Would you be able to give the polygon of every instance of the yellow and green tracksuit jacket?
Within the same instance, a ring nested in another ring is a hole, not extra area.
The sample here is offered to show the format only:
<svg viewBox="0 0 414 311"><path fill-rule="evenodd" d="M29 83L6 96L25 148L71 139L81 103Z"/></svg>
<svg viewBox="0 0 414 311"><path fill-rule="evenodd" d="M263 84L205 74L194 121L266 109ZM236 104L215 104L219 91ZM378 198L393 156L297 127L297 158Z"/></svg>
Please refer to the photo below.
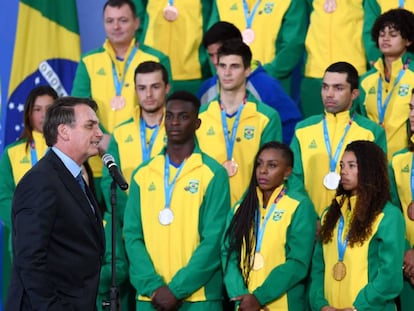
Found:
<svg viewBox="0 0 414 311"><path fill-rule="evenodd" d="M354 307L358 310L371 311L396 311L394 299L399 295L403 285L402 266L404 250L404 221L400 210L391 203L387 203L382 211L372 223L372 233L362 245L346 246L343 262L346 267L346 274L343 280L337 282L333 277L333 267L338 261L338 245L337 241L338 225L334 228L332 240L324 245L317 241L313 256L311 273L310 298L310 303L313 311L319 311L324 306L332 306L336 308L349 308ZM348 207L345 203L342 212L345 218ZM355 203L351 197L351 213Z"/></svg>
<svg viewBox="0 0 414 311"><path fill-rule="evenodd" d="M211 12L212 0L195 1L197 0L185 0L173 1L174 5L178 11L178 18L172 22L167 21L163 16L163 11L169 1L147 0L134 0L141 19L140 34L139 40L146 45L155 48L169 56L171 62L172 78L174 81L179 80L197 80L206 78L211 75L208 60L208 56L206 51L202 44L202 39L203 35L208 29L208 23Z"/></svg>
<svg viewBox="0 0 414 311"><path fill-rule="evenodd" d="M286 78L298 63L303 55L304 51L304 45L307 23L307 13L305 0L293 0L279 1L272 0L268 1L261 1L254 16L251 28L255 31L255 39L250 45L253 54L253 58L260 61L264 66L265 70L272 76L276 78ZM232 23L241 31L246 29L246 20L242 0L226 1L228 0L214 0L213 12L211 20L215 22L220 20ZM256 0L247 0L250 10L255 6Z"/></svg>
<svg viewBox="0 0 414 311"><path fill-rule="evenodd" d="M121 95L123 96L126 102L126 106L122 109L113 111L110 103L111 99L115 97L116 93L113 77L112 63L116 64L117 73L123 74L126 61L133 49L136 45L135 40L132 41L125 57L125 61L120 61L116 59L116 54L107 39L101 48L91 51L82 56L77 69L71 95L79 97L86 97L94 99L98 105L97 115L99 119L101 128L104 133L111 134L115 126L131 118L135 111L138 101L135 90L134 75L135 68L143 61L156 61L162 63L166 68L169 73L170 71L169 58L160 52L141 44L137 48L136 53L132 60L124 77L118 76L120 80L124 79ZM99 156L95 156L89 160L95 178L101 177L102 171L102 162Z"/></svg>
<svg viewBox="0 0 414 311"><path fill-rule="evenodd" d="M410 109L409 104L411 97L411 92L414 86L414 66L411 62L398 84L394 86L397 77L404 64L410 61L407 54L404 57L392 63L392 72L390 81L386 82L384 76L384 63L382 58L379 59L371 70L361 77L360 83L359 108L362 114L379 124L379 114L377 106L378 82L380 78L383 80L382 89L382 101L384 102L387 95L393 90L388 106L385 113L384 122L383 126L386 132L388 152L388 160L391 160L392 154L406 147L408 139L407 124Z"/></svg>
<svg viewBox="0 0 414 311"><path fill-rule="evenodd" d="M22 139L7 146L3 152L0 162L0 218L8 229L11 229L11 208L13 195L17 184L23 176L32 166L31 149L30 144L26 150L27 139ZM43 134L35 131L32 132L36 150L37 160L40 160L45 154L48 148L44 139Z"/></svg>
<svg viewBox="0 0 414 311"><path fill-rule="evenodd" d="M408 218L407 211L408 205L412 202L411 185L411 174L413 155L414 153L406 148L396 153L395 153L390 162L390 170L391 192L393 200L393 203L401 208L403 212L406 225L406 237L411 248L414 248L414 222Z"/></svg>
<svg viewBox="0 0 414 311"><path fill-rule="evenodd" d="M165 208L164 180L165 148L160 154L145 162L134 172L131 182L129 195L124 216L124 232L127 254L130 261L130 281L137 291L138 300L149 301L152 294L159 287L167 285L177 299L189 302L218 301L222 300L222 275L220 261L220 248L227 215L230 209L230 200L227 173L221 165L205 154L196 146L192 154L186 161L176 181L170 206L175 218L170 225L161 225L158 219L159 212ZM171 180L176 172L170 172Z"/></svg>
<svg viewBox="0 0 414 311"><path fill-rule="evenodd" d="M236 142L234 143L233 158L238 165L238 173L230 178L231 200L233 206L243 195L248 186L253 168L255 155L261 146L265 143L271 141L282 141L282 131L280 118L278 113L273 109L249 95L241 114L236 136ZM221 164L227 160L227 156L225 140L223 130L221 109L217 98L208 104L201 107L199 117L202 120L200 128L196 132L201 149ZM234 118L227 117L228 124L233 124ZM233 126L229 126L230 131Z"/></svg>
<svg viewBox="0 0 414 311"><path fill-rule="evenodd" d="M371 31L376 19L382 14L392 9L398 8L400 4L400 0L364 0L364 16L363 37L367 58L370 63L374 63L381 55L380 51L377 47L375 42L372 40ZM414 12L414 2L409 0L405 0L402 7L403 8L412 12Z"/></svg>
<svg viewBox="0 0 414 311"><path fill-rule="evenodd" d="M367 64L362 38L364 9L363 8L363 0L336 0L337 8L333 13L326 13L323 7L325 0L308 0L308 4L312 9L310 16L310 22L305 41L306 54L305 69L304 77L315 78L322 78L327 67L333 63L339 61L346 61L352 64L358 71L360 75L366 72Z"/></svg>
<svg viewBox="0 0 414 311"><path fill-rule="evenodd" d="M113 156L115 161L119 166L127 183L131 181L132 172L143 162L142 147L142 143L140 135L140 123L142 120L140 117L139 107L137 107L133 117L116 127L112 133L107 152ZM102 174L101 187L108 211L110 214L111 204L111 188L112 178L108 169L103 169ZM164 122L163 118L152 148L150 156L152 157L158 154L163 148L166 142L166 138ZM122 225L124 212L128 191L122 191L117 187L117 216ZM146 129L146 142L147 146L152 133L152 130Z"/></svg>
<svg viewBox="0 0 414 311"><path fill-rule="evenodd" d="M323 115L312 116L298 123L290 146L294 154L294 160L293 173L289 178L290 186L299 187L303 184L311 199L314 205L317 215L320 216L322 212L331 202L335 195L335 190L328 190L323 184L323 179L330 169L329 164L329 156L327 151L324 137L323 122L323 118L326 117L330 142L333 156L347 126L351 119L351 115L355 115L353 121L343 143L336 166L336 171L339 175L339 163L346 146L351 142L357 140L368 140L377 143L386 153L387 147L384 130L379 125L368 119L352 112L348 111L335 114L327 113Z"/></svg>
<svg viewBox="0 0 414 311"><path fill-rule="evenodd" d="M246 287L241 272L237 254L232 254L227 266L228 246L228 238L224 243L222 249L222 262L224 273L224 280L229 297L231 298L250 293L254 294L261 306L266 307L266 310L281 310L300 311L304 310L307 302L304 285L301 281L306 277L312 255L316 225L316 217L312 203L305 193L292 190L288 187L287 191L277 204L267 224L263 238L260 252L264 258L264 267L259 270L250 270L249 283ZM261 223L269 210L275 199L282 189L283 185L275 189L266 208L261 208ZM263 206L261 190L257 189L259 206ZM229 225L234 214L235 208L229 213L227 225Z"/></svg>

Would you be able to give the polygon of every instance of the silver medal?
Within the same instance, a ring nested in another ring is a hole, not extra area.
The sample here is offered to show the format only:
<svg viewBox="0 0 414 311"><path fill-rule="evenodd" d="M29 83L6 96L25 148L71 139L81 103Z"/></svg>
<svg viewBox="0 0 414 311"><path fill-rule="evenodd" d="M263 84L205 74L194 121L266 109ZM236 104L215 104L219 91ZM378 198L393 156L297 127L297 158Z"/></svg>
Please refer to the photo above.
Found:
<svg viewBox="0 0 414 311"><path fill-rule="evenodd" d="M163 208L159 213L158 217L160 224L165 225L163 226L169 225L173 222L174 216L172 210L169 208Z"/></svg>
<svg viewBox="0 0 414 311"><path fill-rule="evenodd" d="M335 172L329 172L324 178L323 183L326 188L330 190L336 190L339 184L340 180L340 175Z"/></svg>

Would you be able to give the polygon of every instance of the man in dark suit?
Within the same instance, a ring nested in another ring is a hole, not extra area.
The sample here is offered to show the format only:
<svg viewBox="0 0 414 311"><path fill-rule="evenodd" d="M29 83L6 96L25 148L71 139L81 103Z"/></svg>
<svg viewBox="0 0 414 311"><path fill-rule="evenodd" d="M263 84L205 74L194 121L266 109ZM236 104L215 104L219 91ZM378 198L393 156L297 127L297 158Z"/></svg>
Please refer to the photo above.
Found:
<svg viewBox="0 0 414 311"><path fill-rule="evenodd" d="M6 306L6 311L27 310L96 310L95 304L102 258L104 251L104 235L101 215L91 192L80 176L82 164L91 156L98 154L98 146L103 136L96 113L97 105L93 100L71 97L63 97L55 101L48 109L43 127L47 145L51 147L45 156L25 175L17 186L12 203L12 227L13 263L12 274Z"/></svg>

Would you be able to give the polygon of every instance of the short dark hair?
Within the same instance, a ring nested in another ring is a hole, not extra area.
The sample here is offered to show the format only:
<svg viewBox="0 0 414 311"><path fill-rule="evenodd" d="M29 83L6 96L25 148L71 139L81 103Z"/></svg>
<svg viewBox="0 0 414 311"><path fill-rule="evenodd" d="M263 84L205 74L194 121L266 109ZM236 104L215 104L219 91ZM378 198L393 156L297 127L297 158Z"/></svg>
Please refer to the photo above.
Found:
<svg viewBox="0 0 414 311"><path fill-rule="evenodd" d="M386 28L384 27L390 27L400 32L402 38L412 42L412 44L407 47L407 51L414 52L414 13L405 9L399 8L397 9L392 9L384 13L377 18L371 30L371 36L378 48L378 41L380 32Z"/></svg>
<svg viewBox="0 0 414 311"><path fill-rule="evenodd" d="M351 64L347 62L337 62L332 64L325 70L325 74L326 72L341 73L346 73L347 75L346 81L350 84L351 88L351 90L358 89L359 79L358 72L355 67Z"/></svg>
<svg viewBox="0 0 414 311"><path fill-rule="evenodd" d="M187 102L190 102L193 106L197 114L198 114L201 104L199 99L193 94L189 92L185 91L177 91L168 96L167 100L167 104L168 106L168 102L174 100L179 100Z"/></svg>
<svg viewBox="0 0 414 311"><path fill-rule="evenodd" d="M31 123L31 118L35 102L38 97L46 95L50 96L53 100L57 100L58 96L57 92L49 85L42 85L32 89L26 99L23 116L24 129L19 139L27 139L26 148L27 149L30 143L33 139L33 133L32 135L33 127Z"/></svg>
<svg viewBox="0 0 414 311"><path fill-rule="evenodd" d="M153 61L144 61L146 62L141 62L136 68L134 74L134 83L136 83L136 78L137 74L147 73L151 73L157 71L161 71L162 77L162 79L166 85L167 84L169 83L168 73L166 69L161 63Z"/></svg>
<svg viewBox="0 0 414 311"><path fill-rule="evenodd" d="M49 147L53 146L57 142L58 130L58 126L62 124L74 125L76 121L74 107L78 105L87 105L96 112L98 107L95 101L91 99L87 98L83 98L73 97L68 96L59 98L48 108L45 119L43 127L43 132L46 142Z"/></svg>
<svg viewBox="0 0 414 311"><path fill-rule="evenodd" d="M129 6L132 12L134 17L137 17L136 8L135 4L132 1L128 0L109 0L104 4L103 11L104 12L107 6L119 8L125 4Z"/></svg>
<svg viewBox="0 0 414 311"><path fill-rule="evenodd" d="M241 34L238 28L234 24L224 21L217 22L206 31L203 37L203 41L202 42L204 47L207 48L209 45L217 43L222 43L227 40L234 39L242 40Z"/></svg>
<svg viewBox="0 0 414 311"><path fill-rule="evenodd" d="M252 58L252 53L249 46L246 44L241 40L235 39L231 39L233 40L229 40L225 41L218 51L218 58L220 59L221 56L237 55L242 57L243 63L245 68L246 68L250 67Z"/></svg>

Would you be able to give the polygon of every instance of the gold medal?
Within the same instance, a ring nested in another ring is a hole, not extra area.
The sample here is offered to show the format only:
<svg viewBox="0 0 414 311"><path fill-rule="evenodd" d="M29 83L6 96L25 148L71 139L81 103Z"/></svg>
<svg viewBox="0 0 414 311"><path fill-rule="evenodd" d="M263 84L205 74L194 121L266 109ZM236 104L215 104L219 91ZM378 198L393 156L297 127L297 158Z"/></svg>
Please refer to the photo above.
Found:
<svg viewBox="0 0 414 311"><path fill-rule="evenodd" d="M411 202L410 203L407 208L407 215L410 220L414 221L414 203L413 201Z"/></svg>
<svg viewBox="0 0 414 311"><path fill-rule="evenodd" d="M254 256L253 261L252 269L256 271L262 269L264 266L264 259L263 255L259 252L255 252Z"/></svg>
<svg viewBox="0 0 414 311"><path fill-rule="evenodd" d="M223 163L223 167L227 170L228 175L231 177L235 175L237 173L238 169L238 164L232 159L233 160L228 160Z"/></svg>
<svg viewBox="0 0 414 311"><path fill-rule="evenodd" d="M341 261L339 261L334 265L333 270L333 276L336 281L340 281L344 279L346 275L346 268L345 264Z"/></svg>
<svg viewBox="0 0 414 311"><path fill-rule="evenodd" d="M114 111L120 110L124 108L126 104L124 97L120 96L116 96L111 99L110 104L112 108L113 112Z"/></svg>
<svg viewBox="0 0 414 311"><path fill-rule="evenodd" d="M167 5L164 10L163 13L164 18L168 21L171 22L175 21L178 17L178 10L175 6L171 5Z"/></svg>
<svg viewBox="0 0 414 311"><path fill-rule="evenodd" d="M336 10L337 6L337 5L335 0L325 0L325 2L323 6L326 13L332 13Z"/></svg>

